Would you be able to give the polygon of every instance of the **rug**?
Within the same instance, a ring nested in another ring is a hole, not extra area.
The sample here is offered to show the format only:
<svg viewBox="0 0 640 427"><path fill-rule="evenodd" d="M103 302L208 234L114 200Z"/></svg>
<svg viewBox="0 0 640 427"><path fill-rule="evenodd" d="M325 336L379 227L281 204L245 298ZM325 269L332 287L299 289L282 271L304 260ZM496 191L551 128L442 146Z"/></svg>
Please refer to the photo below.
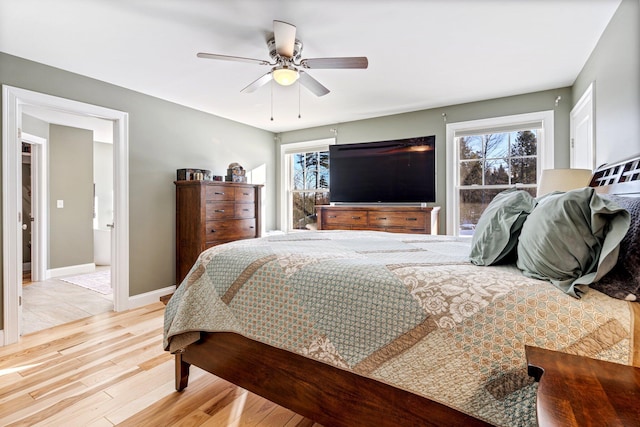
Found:
<svg viewBox="0 0 640 427"><path fill-rule="evenodd" d="M110 269L102 271L58 279L96 292L104 295L108 295L112 293L110 273Z"/></svg>

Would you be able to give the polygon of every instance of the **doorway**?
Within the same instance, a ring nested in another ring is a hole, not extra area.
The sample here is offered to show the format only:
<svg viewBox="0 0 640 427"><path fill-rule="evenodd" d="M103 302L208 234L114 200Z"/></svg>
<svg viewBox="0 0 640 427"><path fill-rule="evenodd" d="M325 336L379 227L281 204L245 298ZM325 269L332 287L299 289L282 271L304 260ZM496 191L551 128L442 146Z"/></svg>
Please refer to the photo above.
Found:
<svg viewBox="0 0 640 427"><path fill-rule="evenodd" d="M113 310L113 295L110 277L110 247L111 233L108 225L113 224L113 131L111 122L96 118L89 118L25 105L22 118L22 253L23 257L22 310L22 335ZM48 150L48 174L42 173L43 162L37 162L38 148ZM39 200L40 192L43 196L44 211L36 213L31 200ZM40 244L46 263L30 262L31 254L40 252ZM45 239L33 239L29 229L37 230L42 223ZM44 183L30 178L32 171L45 177ZM38 133L41 144L34 143L37 137L31 133ZM44 214L48 214L47 221L39 221Z"/></svg>
<svg viewBox="0 0 640 427"><path fill-rule="evenodd" d="M86 117L96 117L110 122L113 133L113 219L111 231L111 278L113 286L113 305L115 311L127 310L129 297L128 229L128 113L8 86L3 86L3 237L3 297L4 336L1 344L5 345L17 342L20 336L22 316L22 211L21 154L22 112L27 107L36 107Z"/></svg>

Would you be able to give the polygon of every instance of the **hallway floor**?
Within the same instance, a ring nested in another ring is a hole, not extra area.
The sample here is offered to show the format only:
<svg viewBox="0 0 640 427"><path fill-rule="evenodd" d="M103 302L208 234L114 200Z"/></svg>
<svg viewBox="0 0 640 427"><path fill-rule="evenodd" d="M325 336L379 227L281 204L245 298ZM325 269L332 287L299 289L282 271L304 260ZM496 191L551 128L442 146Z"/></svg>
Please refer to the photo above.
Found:
<svg viewBox="0 0 640 427"><path fill-rule="evenodd" d="M30 282L27 274L23 283L23 335L31 333L98 314L109 312L113 311L113 294L106 295L54 278L38 282ZM96 271L110 268L108 267L98 267Z"/></svg>

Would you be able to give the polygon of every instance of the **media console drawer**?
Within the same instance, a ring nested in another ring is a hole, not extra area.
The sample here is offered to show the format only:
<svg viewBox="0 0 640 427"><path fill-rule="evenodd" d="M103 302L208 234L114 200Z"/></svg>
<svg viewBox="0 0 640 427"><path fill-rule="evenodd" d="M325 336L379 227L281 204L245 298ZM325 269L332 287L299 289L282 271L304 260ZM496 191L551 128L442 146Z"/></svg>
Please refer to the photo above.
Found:
<svg viewBox="0 0 640 427"><path fill-rule="evenodd" d="M355 229L366 230L377 230L404 233L437 234L439 223L439 207L408 207L372 206L368 207L338 206L321 205L316 207L318 222L318 229L323 230Z"/></svg>
<svg viewBox="0 0 640 427"><path fill-rule="evenodd" d="M334 211L327 213L325 223L328 225L347 225L351 226L356 225L368 225L368 215L366 211L352 210L340 210L338 211Z"/></svg>
<svg viewBox="0 0 640 427"><path fill-rule="evenodd" d="M427 221L426 214L419 212L419 213L407 211L399 211L397 212L373 212L369 218L369 225L379 227L405 227L419 229L425 228Z"/></svg>

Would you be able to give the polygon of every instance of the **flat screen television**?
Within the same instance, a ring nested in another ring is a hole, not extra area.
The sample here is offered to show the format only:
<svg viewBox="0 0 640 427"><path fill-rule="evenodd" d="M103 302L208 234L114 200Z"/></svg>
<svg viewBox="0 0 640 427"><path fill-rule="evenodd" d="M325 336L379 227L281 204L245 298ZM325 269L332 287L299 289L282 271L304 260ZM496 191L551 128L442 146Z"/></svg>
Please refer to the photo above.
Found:
<svg viewBox="0 0 640 427"><path fill-rule="evenodd" d="M435 135L421 137L375 142L335 145L330 146L330 203L421 203L436 202Z"/></svg>

